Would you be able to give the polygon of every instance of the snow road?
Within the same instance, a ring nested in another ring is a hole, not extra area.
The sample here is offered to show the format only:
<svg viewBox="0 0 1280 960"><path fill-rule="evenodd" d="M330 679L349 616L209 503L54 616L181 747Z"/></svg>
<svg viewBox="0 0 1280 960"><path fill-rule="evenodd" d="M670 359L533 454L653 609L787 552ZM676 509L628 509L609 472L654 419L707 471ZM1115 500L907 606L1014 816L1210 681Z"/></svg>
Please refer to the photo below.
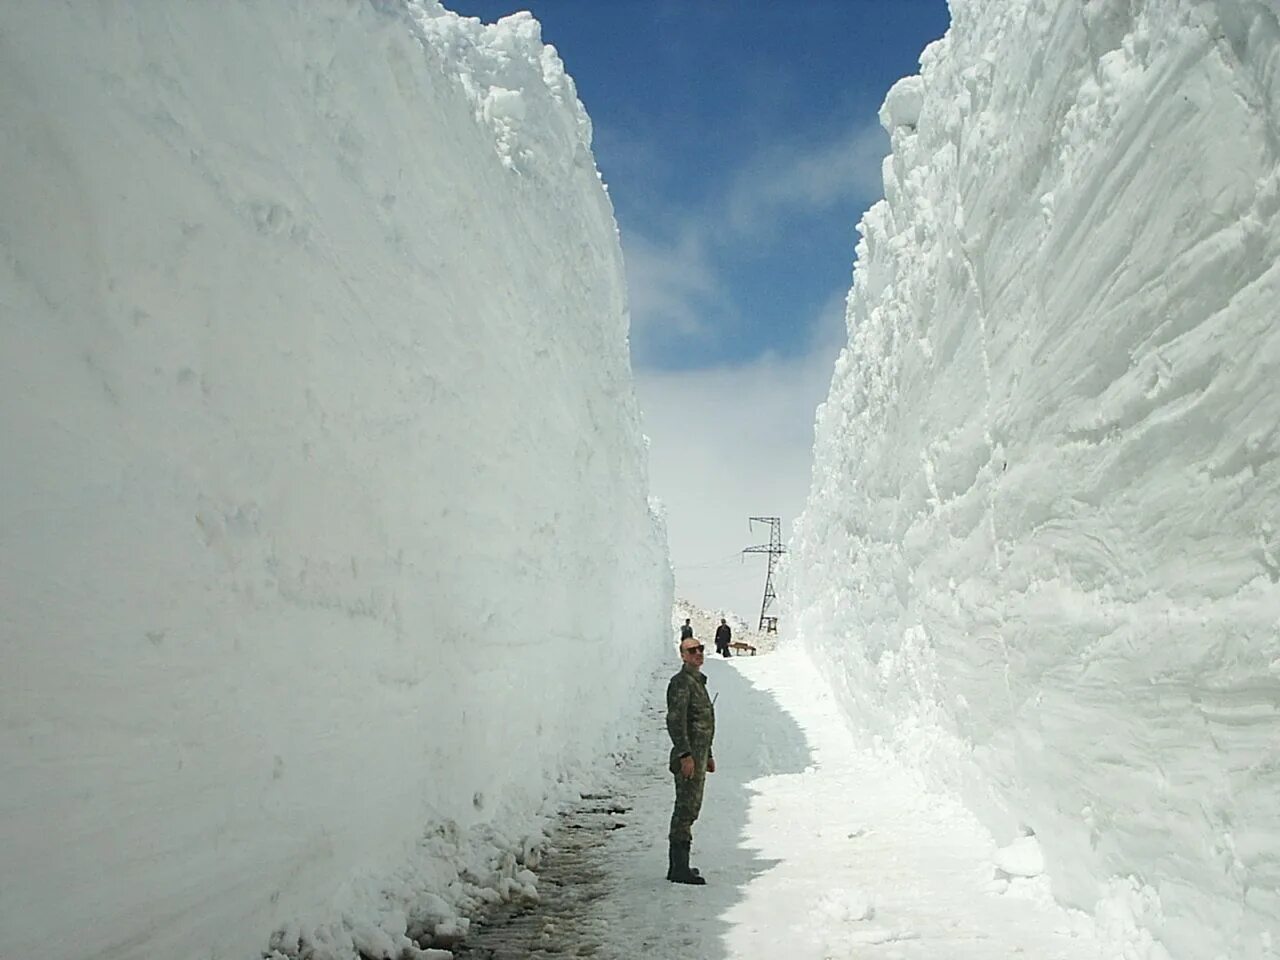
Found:
<svg viewBox="0 0 1280 960"><path fill-rule="evenodd" d="M672 798L662 704L666 674L653 678L645 705L642 739L619 769L609 795L585 798L554 836L539 881L541 903L512 909L474 926L459 956L497 960L518 957L565 956L680 958L884 958L888 960L994 960L1030 956L1042 960L1096 960L1118 954L1102 947L1091 920L1053 904L1043 878L1009 878L995 869L996 847L982 828L951 799L927 793L892 761L860 749L813 666L799 652L783 651L767 656L708 660L705 669L717 701L716 772L709 779L692 860L709 880L703 888L666 883L666 832Z"/></svg>

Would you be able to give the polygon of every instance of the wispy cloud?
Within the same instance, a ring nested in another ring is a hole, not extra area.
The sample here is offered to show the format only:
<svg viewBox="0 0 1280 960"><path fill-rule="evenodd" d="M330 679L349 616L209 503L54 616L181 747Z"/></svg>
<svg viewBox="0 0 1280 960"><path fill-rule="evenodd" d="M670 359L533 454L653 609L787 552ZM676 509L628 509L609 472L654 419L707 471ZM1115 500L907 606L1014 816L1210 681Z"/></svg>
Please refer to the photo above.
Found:
<svg viewBox="0 0 1280 960"><path fill-rule="evenodd" d="M700 605L730 610L752 621L758 614L766 569L761 557L741 558L740 549L768 535L747 525L751 515L781 515L786 536L804 505L810 484L813 421L817 405L827 397L835 357L846 341L845 300L852 275L846 271L816 309L796 322L788 354L768 350L743 362L672 371L670 363L654 363L655 352L736 334L737 327L726 313L735 257L744 248L787 272L793 253L781 247L800 222L847 213L850 239L858 212L881 194L880 168L888 146L878 128L851 129L821 143L763 150L743 160L718 195L683 216L668 242L633 231L623 237L628 264L638 391L649 436L652 490L666 504L670 547L680 595Z"/></svg>
<svg viewBox="0 0 1280 960"><path fill-rule="evenodd" d="M648 366L662 352L734 334L735 308L727 275L744 248L758 258L780 240L786 228L844 207L849 213L849 236L859 211L881 195L881 161L888 147L879 127L859 127L820 143L763 149L748 158L727 179L727 186L717 195L649 234L634 226L623 233L631 308L633 350L637 366ZM785 251L773 251L775 262L785 262Z"/></svg>
<svg viewBox="0 0 1280 960"><path fill-rule="evenodd" d="M662 342L672 339L705 339L710 333L708 305L723 300L723 284L708 258L705 239L699 231L689 230L670 245L662 245L633 232L625 240L625 256L632 324L633 350L642 364Z"/></svg>
<svg viewBox="0 0 1280 960"><path fill-rule="evenodd" d="M670 549L680 595L706 607L728 609L750 620L759 613L765 566L739 558L739 551L765 534L749 530L747 518L753 515L781 515L786 537L806 498L809 489L813 423L816 406L826 398L835 357L844 342L844 290L832 292L809 326L812 335L803 353L785 359L769 353L745 363L682 371L637 371L637 387L650 440L650 470L653 490L667 508Z"/></svg>
<svg viewBox="0 0 1280 960"><path fill-rule="evenodd" d="M878 125L868 125L848 131L837 139L804 148L793 144L762 151L753 157L734 178L723 204L724 220L740 233L757 232L792 216L826 210L836 205L879 197L882 188L881 171L883 158L888 152L888 140Z"/></svg>

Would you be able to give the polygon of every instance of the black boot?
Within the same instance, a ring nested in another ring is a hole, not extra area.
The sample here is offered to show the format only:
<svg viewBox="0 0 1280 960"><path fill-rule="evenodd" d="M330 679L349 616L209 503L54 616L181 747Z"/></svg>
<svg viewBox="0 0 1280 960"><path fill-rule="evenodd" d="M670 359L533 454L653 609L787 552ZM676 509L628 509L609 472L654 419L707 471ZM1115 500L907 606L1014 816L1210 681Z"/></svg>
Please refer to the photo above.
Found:
<svg viewBox="0 0 1280 960"><path fill-rule="evenodd" d="M674 881L677 870L677 860L676 845L674 842L669 845L669 865L666 879L670 881ZM696 876L701 877L700 872L697 868L689 867L688 872Z"/></svg>
<svg viewBox="0 0 1280 960"><path fill-rule="evenodd" d="M706 881L696 870L691 870L689 866L690 843L671 841L669 851L669 868L667 879L673 882L692 885L705 885Z"/></svg>

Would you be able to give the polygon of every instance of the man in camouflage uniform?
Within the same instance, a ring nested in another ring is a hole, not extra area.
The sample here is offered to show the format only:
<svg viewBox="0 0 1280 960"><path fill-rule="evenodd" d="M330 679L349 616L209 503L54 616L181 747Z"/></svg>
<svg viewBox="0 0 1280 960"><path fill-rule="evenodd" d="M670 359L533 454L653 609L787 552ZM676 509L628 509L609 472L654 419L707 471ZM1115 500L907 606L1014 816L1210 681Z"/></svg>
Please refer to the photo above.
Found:
<svg viewBox="0 0 1280 960"><path fill-rule="evenodd" d="M701 672L705 649L697 639L690 637L680 642L682 669L670 680L667 691L667 728L673 744L670 754L669 768L675 780L675 804L670 826L669 866L667 879L673 882L702 885L706 881L696 869L690 869L691 828L700 813L706 774L715 772L716 766L711 750L715 727L713 704L706 688L707 677Z"/></svg>

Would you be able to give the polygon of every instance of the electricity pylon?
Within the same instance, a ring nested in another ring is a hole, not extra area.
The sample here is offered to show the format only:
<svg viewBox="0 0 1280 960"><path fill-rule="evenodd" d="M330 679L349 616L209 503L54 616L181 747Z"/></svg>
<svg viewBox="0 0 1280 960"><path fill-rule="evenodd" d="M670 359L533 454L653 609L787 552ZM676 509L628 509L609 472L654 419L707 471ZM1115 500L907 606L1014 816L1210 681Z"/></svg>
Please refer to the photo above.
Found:
<svg viewBox="0 0 1280 960"><path fill-rule="evenodd" d="M785 550L781 543L781 522L779 517L749 517L751 525L757 522L770 524L770 543L745 548L742 553L765 553L769 554L768 567L760 618L759 629L762 632L776 632L777 624L777 616L767 617L765 613L776 596L773 585L773 577L777 559Z"/></svg>

